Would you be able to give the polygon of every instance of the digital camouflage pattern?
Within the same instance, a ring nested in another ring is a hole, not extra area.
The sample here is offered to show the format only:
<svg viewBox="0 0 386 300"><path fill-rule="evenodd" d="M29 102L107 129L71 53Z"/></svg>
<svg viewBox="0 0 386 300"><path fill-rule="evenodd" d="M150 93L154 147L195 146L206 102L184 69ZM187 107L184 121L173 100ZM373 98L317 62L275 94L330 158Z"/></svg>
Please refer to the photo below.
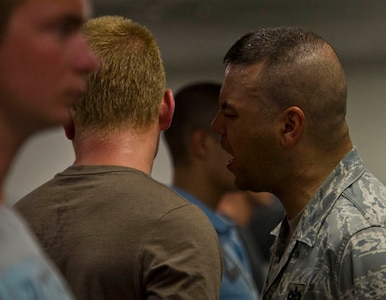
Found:
<svg viewBox="0 0 386 300"><path fill-rule="evenodd" d="M277 236L273 245L269 273L264 286L262 295L263 299L324 299L386 299L386 187L366 169L355 147L351 152L347 154L325 181L307 206L289 243L287 249L283 249L283 236L287 228L284 221L272 232Z"/></svg>

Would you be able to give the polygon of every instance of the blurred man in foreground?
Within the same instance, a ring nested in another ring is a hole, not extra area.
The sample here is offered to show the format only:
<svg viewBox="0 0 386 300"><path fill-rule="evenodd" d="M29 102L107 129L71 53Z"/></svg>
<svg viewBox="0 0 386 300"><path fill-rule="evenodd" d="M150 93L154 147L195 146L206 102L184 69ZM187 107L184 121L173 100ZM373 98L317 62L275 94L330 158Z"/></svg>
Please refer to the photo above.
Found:
<svg viewBox="0 0 386 300"><path fill-rule="evenodd" d="M98 67L98 61L86 42L80 30L82 24L89 15L88 2L83 0L1 0L0 5L0 254L0 299L70 299L71 296L62 280L40 249L20 218L8 207L4 198L4 181L20 148L34 133L69 121L69 107L74 104L85 91L85 75Z"/></svg>

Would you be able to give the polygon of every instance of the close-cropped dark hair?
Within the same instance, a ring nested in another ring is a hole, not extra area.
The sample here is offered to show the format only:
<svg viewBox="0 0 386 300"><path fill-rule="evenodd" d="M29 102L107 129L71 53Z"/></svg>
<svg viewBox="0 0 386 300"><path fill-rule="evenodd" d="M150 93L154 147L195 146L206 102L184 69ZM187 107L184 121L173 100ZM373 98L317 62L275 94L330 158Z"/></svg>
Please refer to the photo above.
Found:
<svg viewBox="0 0 386 300"><path fill-rule="evenodd" d="M268 66L291 63L295 60L313 53L317 49L323 46L326 42L319 36L311 31L297 27L274 27L272 28L264 28L254 31L248 33L243 36L229 49L224 58L224 64L253 64L258 62L262 62Z"/></svg>
<svg viewBox="0 0 386 300"><path fill-rule="evenodd" d="M276 27L261 29L247 33L234 43L224 57L224 64L228 67L234 65L243 66L260 65L261 67L258 79L254 88L264 95L265 102L264 106L268 116L292 106L299 106L305 114L308 121L310 135L320 139L321 136L326 137L344 124L346 111L347 89L345 74L336 52L331 45L318 35L309 30L297 27ZM329 122L324 122L329 115Z"/></svg>
<svg viewBox="0 0 386 300"><path fill-rule="evenodd" d="M236 65L243 66L260 65L261 67L258 79L254 88L264 96L258 99L265 99L263 106L268 117L291 106L299 106L305 114L308 121L310 135L320 140L322 136L326 137L344 124L346 112L347 88L345 73L336 53L332 46L318 35L309 30L297 27L274 27L272 28L265 28L250 32L241 37L228 51L224 58L224 62L227 67ZM326 122L326 115L330 121Z"/></svg>
<svg viewBox="0 0 386 300"><path fill-rule="evenodd" d="M189 136L194 130L201 129L211 132L210 126L211 122L218 111L218 101L221 85L214 82L198 82L186 85L179 89L175 94L175 109L173 119L170 128L164 132L164 136L172 157L174 164L178 164L187 160L187 152Z"/></svg>
<svg viewBox="0 0 386 300"><path fill-rule="evenodd" d="M224 60L224 65L249 65L260 63L263 65L264 78L265 87L267 91L275 100L278 105L282 104L282 108L294 104L290 102L292 97L296 97L298 92L305 94L308 92L317 93L315 96L325 97L325 87L332 90L331 96L346 100L347 94L345 75L336 53L332 46L318 35L309 30L297 27L274 27L272 28L264 28L247 33L234 43L225 55ZM326 55L326 47L330 50L330 54ZM325 84L322 89L317 87ZM318 94L319 91L324 94Z"/></svg>

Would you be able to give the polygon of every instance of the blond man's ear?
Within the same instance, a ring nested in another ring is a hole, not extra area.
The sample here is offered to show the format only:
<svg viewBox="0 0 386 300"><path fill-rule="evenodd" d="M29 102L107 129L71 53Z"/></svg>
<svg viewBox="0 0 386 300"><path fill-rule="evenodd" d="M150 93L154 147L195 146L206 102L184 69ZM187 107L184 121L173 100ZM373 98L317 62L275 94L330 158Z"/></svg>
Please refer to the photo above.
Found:
<svg viewBox="0 0 386 300"><path fill-rule="evenodd" d="M159 122L161 130L167 130L170 126L173 117L175 106L175 102L173 94L171 90L172 89L167 89L164 94L161 105L160 109L159 118Z"/></svg>

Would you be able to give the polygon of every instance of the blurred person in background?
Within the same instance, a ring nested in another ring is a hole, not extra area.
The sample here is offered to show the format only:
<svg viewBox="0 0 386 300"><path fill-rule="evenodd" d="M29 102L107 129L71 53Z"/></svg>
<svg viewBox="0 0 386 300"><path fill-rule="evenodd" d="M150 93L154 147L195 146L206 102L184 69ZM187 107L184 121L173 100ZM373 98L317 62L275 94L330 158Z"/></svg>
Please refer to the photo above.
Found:
<svg viewBox="0 0 386 300"><path fill-rule="evenodd" d="M279 199L270 193L270 204L260 206L255 210L251 217L248 227L252 237L255 242L258 246L263 260L268 268L269 263L271 255L271 248L274 242L275 236L271 233L275 228L282 220L285 213L284 209ZM259 194L258 192L253 194Z"/></svg>
<svg viewBox="0 0 386 300"><path fill-rule="evenodd" d="M211 221L218 235L222 249L224 261L224 270L220 293L220 299L241 300L258 299L258 291L253 280L250 262L250 258L236 228L236 224L229 219L224 218L216 212L217 205L225 193L236 190L232 173L227 170L225 166L230 157L220 146L218 138L210 128L210 123L218 109L218 98L221 85L214 82L203 81L191 83L182 87L176 92L175 99L176 105L173 120L169 129L163 133L171 156L173 168L173 187L178 193L203 210Z"/></svg>
<svg viewBox="0 0 386 300"><path fill-rule="evenodd" d="M256 285L261 292L268 270L270 254L270 249L274 240L274 236L270 233L279 223L283 217L284 213L281 203L273 194L265 192L256 193L249 191L237 191L224 194L217 207L217 211L221 214L229 218L236 223L239 234L249 254L253 277Z"/></svg>

